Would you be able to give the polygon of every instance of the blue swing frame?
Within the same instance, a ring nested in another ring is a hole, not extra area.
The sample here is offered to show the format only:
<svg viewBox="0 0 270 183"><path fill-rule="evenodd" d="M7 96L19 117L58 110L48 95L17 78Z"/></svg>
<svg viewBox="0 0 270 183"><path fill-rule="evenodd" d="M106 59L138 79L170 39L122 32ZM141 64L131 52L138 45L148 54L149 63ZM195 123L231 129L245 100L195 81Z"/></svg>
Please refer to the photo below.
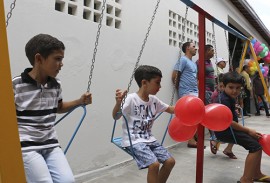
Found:
<svg viewBox="0 0 270 183"><path fill-rule="evenodd" d="M241 113L242 125L245 126L244 120L243 109L240 107L236 107L239 108ZM230 125L230 129L235 142L236 145L237 143L237 141L233 131L233 129Z"/></svg>
<svg viewBox="0 0 270 183"><path fill-rule="evenodd" d="M114 122L111 138L111 143L112 143L121 149L128 154L133 157L134 160L135 158L134 153L133 146L130 135L130 131L129 131L127 119L125 115L122 115L124 119L125 123L126 127L127 125L127 130L130 144L129 148L127 147L122 147L121 143L122 141L122 137L115 137L114 139L114 136L116 125L117 120L114 120ZM165 140L168 129L168 127L170 123L173 116L173 114L171 114L164 134L161 142L161 144L162 146ZM157 115L157 117L153 120L155 120L164 112L162 112ZM116 113L118 114L122 113L120 112Z"/></svg>
<svg viewBox="0 0 270 183"><path fill-rule="evenodd" d="M54 126L55 126L67 116L76 109L80 107L84 108L83 109L83 114L74 132L69 141L67 146L66 147L64 151L64 154L66 154L75 137L85 117L87 112L86 110L86 106L84 105L79 105L77 106L76 106L69 111L63 116L58 120L55 122Z"/></svg>

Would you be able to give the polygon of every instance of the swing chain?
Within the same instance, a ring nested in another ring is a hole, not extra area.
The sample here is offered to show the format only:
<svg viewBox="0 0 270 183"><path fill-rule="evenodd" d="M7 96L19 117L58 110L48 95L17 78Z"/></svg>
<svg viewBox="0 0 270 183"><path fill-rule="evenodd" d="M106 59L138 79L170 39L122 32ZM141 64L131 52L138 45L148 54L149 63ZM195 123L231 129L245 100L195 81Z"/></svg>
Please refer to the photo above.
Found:
<svg viewBox="0 0 270 183"><path fill-rule="evenodd" d="M215 55L214 53L216 61L217 63L217 52L216 41L215 30L214 25L215 25L213 21L212 23L213 37L214 47L214 51ZM216 67L217 77L216 75L217 79L216 77L217 85L217 89L219 86L220 81L219 80L218 67L216 63ZM218 88L218 97L219 103L221 103L220 94L221 92Z"/></svg>
<svg viewBox="0 0 270 183"><path fill-rule="evenodd" d="M138 67L140 60L146 44L148 38L150 33L151 28L153 24L157 11L157 10L159 6L160 0L157 0L157 4L156 5L152 16L151 19L145 38L141 47L141 49L139 53L139 56L137 58L137 62L136 60L135 66L130 79L128 86L126 91L127 91L121 103L121 109L122 109L125 102L126 96L127 98L127 93L129 92L133 79L135 72Z"/></svg>
<svg viewBox="0 0 270 183"><path fill-rule="evenodd" d="M188 9L189 9L187 5L186 8L185 16L182 29L182 34L181 41L179 47L179 53L178 60L179 62L182 54L182 47L184 40L185 36L184 38L186 27L187 17L188 13ZM172 95L170 103L170 106L172 106L174 102L174 97L177 90L176 87L178 75L178 72L177 72L174 80L173 87Z"/></svg>
<svg viewBox="0 0 270 183"><path fill-rule="evenodd" d="M186 24L187 20L188 10L189 9L187 5L186 7L185 16L182 29L182 34L181 41L179 47L180 47L179 56L178 58L180 59L182 54L182 48L181 50L185 37Z"/></svg>
<svg viewBox="0 0 270 183"><path fill-rule="evenodd" d="M16 0L15 0L11 3L10 8L10 10L7 14L6 19L7 17L6 22L6 29L8 27L9 21L12 15L12 12L15 8L16 4Z"/></svg>
<svg viewBox="0 0 270 183"><path fill-rule="evenodd" d="M231 56L230 52L229 47L228 39L226 30L224 29L225 36L227 45L228 53L229 59L229 63L231 60Z"/></svg>
<svg viewBox="0 0 270 183"><path fill-rule="evenodd" d="M89 78L88 83L87 92L90 92L91 81L92 79L94 67L94 64L96 60L95 60L96 58L97 50L99 39L101 29L102 25L102 21L103 19L104 13L106 2L106 0L103 0L103 4L102 7L99 21L98 28L96 36L95 44L93 54L91 66L89 74Z"/></svg>
<svg viewBox="0 0 270 183"><path fill-rule="evenodd" d="M230 70L232 70L233 66L232 65L233 54L235 53L230 54L229 44L226 30L224 28L224 30L226 41L228 51L229 61Z"/></svg>
<svg viewBox="0 0 270 183"><path fill-rule="evenodd" d="M216 41L215 30L214 26L214 22L212 22L213 38L214 44L214 51L215 55L214 53L215 57L216 62L217 60L217 52Z"/></svg>

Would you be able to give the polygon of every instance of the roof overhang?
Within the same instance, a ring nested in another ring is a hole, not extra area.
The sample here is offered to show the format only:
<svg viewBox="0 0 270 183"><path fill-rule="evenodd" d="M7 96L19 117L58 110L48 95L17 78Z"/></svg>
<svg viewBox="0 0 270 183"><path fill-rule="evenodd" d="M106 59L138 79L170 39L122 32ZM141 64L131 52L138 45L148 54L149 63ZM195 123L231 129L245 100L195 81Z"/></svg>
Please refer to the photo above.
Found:
<svg viewBox="0 0 270 183"><path fill-rule="evenodd" d="M258 32L265 40L269 45L270 43L270 33L269 31L259 17L254 10L249 4L246 0L228 0L231 1L234 6L239 10L248 21Z"/></svg>

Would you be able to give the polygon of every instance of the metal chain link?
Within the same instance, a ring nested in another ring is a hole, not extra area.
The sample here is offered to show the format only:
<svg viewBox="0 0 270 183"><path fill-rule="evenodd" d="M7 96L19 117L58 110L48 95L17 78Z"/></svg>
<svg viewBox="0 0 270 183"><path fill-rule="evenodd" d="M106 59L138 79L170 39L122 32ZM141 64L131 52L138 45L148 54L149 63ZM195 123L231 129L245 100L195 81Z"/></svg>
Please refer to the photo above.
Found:
<svg viewBox="0 0 270 183"><path fill-rule="evenodd" d="M16 0L15 0L11 3L10 8L10 10L7 14L6 19L7 17L6 22L6 29L8 27L9 21L12 15L12 13L14 9L16 4Z"/></svg>
<svg viewBox="0 0 270 183"><path fill-rule="evenodd" d="M232 68L232 57L234 53L231 55L230 52L228 39L227 34L227 32L224 28L224 30L226 41L228 51L228 55L229 59L228 57L229 61L229 68L230 66L229 70L232 70L233 66Z"/></svg>
<svg viewBox="0 0 270 183"><path fill-rule="evenodd" d="M138 67L142 54L148 38L151 28L155 18L155 16L157 12L157 10L159 6L160 0L157 0L157 4L156 5L152 16L151 19L145 38L141 47L141 49L139 53L139 56L137 58L137 62L136 60L135 66L130 79L127 89L127 91L121 103L121 109L122 109L125 102L126 96L127 98L127 93L129 92L133 79L135 72Z"/></svg>
<svg viewBox="0 0 270 183"><path fill-rule="evenodd" d="M179 47L180 47L179 52L179 54L177 62L181 60L180 59L182 55L182 46L184 41L184 37L186 28L186 26L188 11L189 7L187 6L186 5L186 9L183 25L182 30L182 34L181 41ZM170 106L172 106L174 102L174 97L177 90L176 87L178 75L178 72L176 72L176 74L173 85L173 89L171 97Z"/></svg>
<svg viewBox="0 0 270 183"><path fill-rule="evenodd" d="M214 53L216 62L217 62L217 49L216 42L215 29L215 25L213 21L212 24L213 35L214 49ZM219 82L218 67L216 63L216 65L217 79L216 78L217 84L217 89L219 86ZM221 103L220 98L220 92L222 92L218 90L218 95L219 103Z"/></svg>
<svg viewBox="0 0 270 183"><path fill-rule="evenodd" d="M214 25L215 25L213 21L212 23L213 36L214 46L214 52L216 62L217 60L217 52L216 41L215 30ZM216 67L217 69L217 66Z"/></svg>
<svg viewBox="0 0 270 183"><path fill-rule="evenodd" d="M97 50L100 34L101 29L102 25L102 22L104 14L105 7L106 3L106 0L103 0L103 4L102 6L101 13L99 21L98 28L96 36L95 44L93 54L91 66L89 74L89 78L88 83L87 92L90 92L91 81L92 79L94 67L94 64L96 60L95 60L96 58Z"/></svg>
<svg viewBox="0 0 270 183"><path fill-rule="evenodd" d="M233 50L231 57L231 62L233 63L234 53L235 55L235 50L237 45L238 39L238 37L236 37L236 38ZM231 70L233 70L233 64L232 66Z"/></svg>
<svg viewBox="0 0 270 183"><path fill-rule="evenodd" d="M228 58L230 64L231 62L231 56L229 48L229 44L226 30L224 29L225 36L226 42L228 53Z"/></svg>

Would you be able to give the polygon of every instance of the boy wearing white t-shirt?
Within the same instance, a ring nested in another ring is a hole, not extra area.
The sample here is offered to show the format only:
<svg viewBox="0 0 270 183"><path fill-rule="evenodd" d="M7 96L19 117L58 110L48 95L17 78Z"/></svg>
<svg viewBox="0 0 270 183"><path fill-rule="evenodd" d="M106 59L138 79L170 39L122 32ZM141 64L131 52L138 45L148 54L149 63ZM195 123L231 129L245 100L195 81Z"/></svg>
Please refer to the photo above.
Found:
<svg viewBox="0 0 270 183"><path fill-rule="evenodd" d="M125 100L121 114L117 113L121 108L121 104L126 92L119 89L116 90L116 102L112 114L114 119L119 119L123 115L125 116L128 123L129 130L135 159L139 168L139 169L148 168L147 183L165 183L167 180L171 171L175 164L175 160L170 154L156 139L152 134L151 130L154 122L154 120L158 113L163 112L174 113L174 106L170 106L164 103L155 96L161 87L160 82L161 84L162 73L158 68L146 65L142 65L137 68L134 74L135 79L140 89L135 93L129 94ZM131 144L130 143L126 125L124 121L122 126L123 130L122 146L125 147L130 148ZM160 162L164 165L159 170Z"/></svg>

